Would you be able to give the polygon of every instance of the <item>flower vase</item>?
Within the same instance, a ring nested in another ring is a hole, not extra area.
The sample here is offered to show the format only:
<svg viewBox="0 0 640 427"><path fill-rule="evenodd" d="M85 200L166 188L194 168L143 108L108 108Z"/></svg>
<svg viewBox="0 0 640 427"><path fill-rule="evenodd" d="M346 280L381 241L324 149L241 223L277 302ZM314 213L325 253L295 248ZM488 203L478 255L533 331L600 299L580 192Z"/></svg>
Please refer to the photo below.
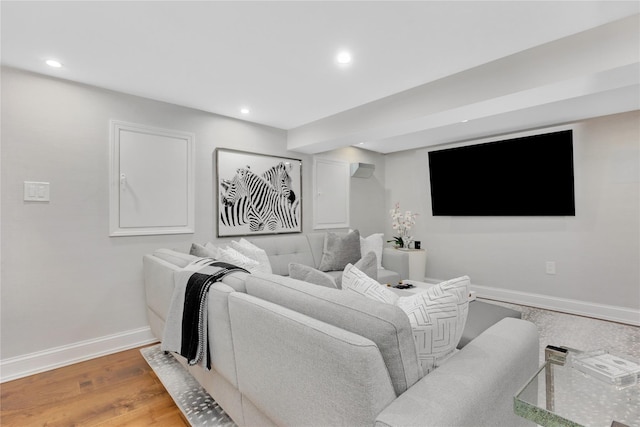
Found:
<svg viewBox="0 0 640 427"><path fill-rule="evenodd" d="M411 239L412 238L403 236L401 239L402 240L402 244L401 247L407 249L409 249L410 241L411 243Z"/></svg>

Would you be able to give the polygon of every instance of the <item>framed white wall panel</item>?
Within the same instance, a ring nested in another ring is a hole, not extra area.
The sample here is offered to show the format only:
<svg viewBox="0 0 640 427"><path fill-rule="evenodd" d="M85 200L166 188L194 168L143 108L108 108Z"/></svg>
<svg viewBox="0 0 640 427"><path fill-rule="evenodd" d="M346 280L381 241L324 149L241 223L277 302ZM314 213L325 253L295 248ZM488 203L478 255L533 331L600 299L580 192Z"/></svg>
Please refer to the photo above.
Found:
<svg viewBox="0 0 640 427"><path fill-rule="evenodd" d="M110 236L117 236L163 234L185 234L194 232L194 136L190 133L149 127L142 125L110 120L110 155Z"/></svg>
<svg viewBox="0 0 640 427"><path fill-rule="evenodd" d="M343 228L349 227L350 177L350 162L325 159L321 158L314 158L314 176L313 180L314 206L314 229Z"/></svg>

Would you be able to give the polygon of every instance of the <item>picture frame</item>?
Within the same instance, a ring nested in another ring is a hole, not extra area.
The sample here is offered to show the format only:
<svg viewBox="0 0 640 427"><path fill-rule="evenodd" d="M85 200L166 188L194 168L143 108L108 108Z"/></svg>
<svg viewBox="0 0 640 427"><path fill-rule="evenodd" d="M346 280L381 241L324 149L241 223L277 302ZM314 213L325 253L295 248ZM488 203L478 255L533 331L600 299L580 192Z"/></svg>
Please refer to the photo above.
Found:
<svg viewBox="0 0 640 427"><path fill-rule="evenodd" d="M216 208L217 237L251 236L302 232L302 160L293 158L248 152L230 149L216 148L215 152L216 174L214 190Z"/></svg>

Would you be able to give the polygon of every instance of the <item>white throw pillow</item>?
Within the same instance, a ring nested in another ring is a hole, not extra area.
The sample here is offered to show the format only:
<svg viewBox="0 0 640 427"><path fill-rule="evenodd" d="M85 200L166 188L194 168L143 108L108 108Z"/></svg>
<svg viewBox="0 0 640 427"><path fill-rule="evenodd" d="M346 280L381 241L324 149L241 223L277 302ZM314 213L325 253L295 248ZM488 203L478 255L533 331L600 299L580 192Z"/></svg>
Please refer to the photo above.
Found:
<svg viewBox="0 0 640 427"><path fill-rule="evenodd" d="M266 251L253 244L247 240L242 237L239 242L233 241L230 243L231 247L247 257L256 261L259 263L259 271L270 274L272 274L272 268Z"/></svg>
<svg viewBox="0 0 640 427"><path fill-rule="evenodd" d="M229 247L230 248L219 248L219 256L217 260L231 264L252 272L259 271L259 264L258 262L247 257L234 249Z"/></svg>
<svg viewBox="0 0 640 427"><path fill-rule="evenodd" d="M212 251L214 260L215 259L218 259L220 255L219 253L220 247L210 242L207 242L204 247L209 250Z"/></svg>
<svg viewBox="0 0 640 427"><path fill-rule="evenodd" d="M384 241L383 233L375 233L365 238L361 237L360 238L361 253L362 255L366 254L370 252L375 252L377 259L377 265L378 269L384 268L381 265Z"/></svg>
<svg viewBox="0 0 640 427"><path fill-rule="evenodd" d="M396 305L408 315L414 336L419 361L425 375L442 364L449 357L454 353L462 335L465 326L468 313L469 277L465 276L443 282L415 295L399 298Z"/></svg>
<svg viewBox="0 0 640 427"><path fill-rule="evenodd" d="M397 294L390 290L384 285L371 278L351 264L348 264L343 271L342 282L342 289L348 291L357 293L378 301L390 304L395 304L399 298Z"/></svg>
<svg viewBox="0 0 640 427"><path fill-rule="evenodd" d="M207 248L197 243L192 243L189 254L192 255L202 258L213 258L215 259L217 255L217 247L215 251Z"/></svg>

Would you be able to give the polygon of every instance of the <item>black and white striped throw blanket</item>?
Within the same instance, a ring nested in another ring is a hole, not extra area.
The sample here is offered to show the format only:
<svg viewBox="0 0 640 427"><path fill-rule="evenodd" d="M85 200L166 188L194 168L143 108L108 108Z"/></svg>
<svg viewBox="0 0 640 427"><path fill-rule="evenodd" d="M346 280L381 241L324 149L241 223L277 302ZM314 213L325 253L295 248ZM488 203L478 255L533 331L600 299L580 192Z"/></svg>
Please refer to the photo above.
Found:
<svg viewBox="0 0 640 427"><path fill-rule="evenodd" d="M214 283L220 281L227 275L234 272L249 272L244 269L234 265L207 258L193 262L175 275L175 285L164 329L161 349L167 351L178 353L186 358L190 366L198 364L210 370L211 364L208 342L208 323L207 314L209 288Z"/></svg>

